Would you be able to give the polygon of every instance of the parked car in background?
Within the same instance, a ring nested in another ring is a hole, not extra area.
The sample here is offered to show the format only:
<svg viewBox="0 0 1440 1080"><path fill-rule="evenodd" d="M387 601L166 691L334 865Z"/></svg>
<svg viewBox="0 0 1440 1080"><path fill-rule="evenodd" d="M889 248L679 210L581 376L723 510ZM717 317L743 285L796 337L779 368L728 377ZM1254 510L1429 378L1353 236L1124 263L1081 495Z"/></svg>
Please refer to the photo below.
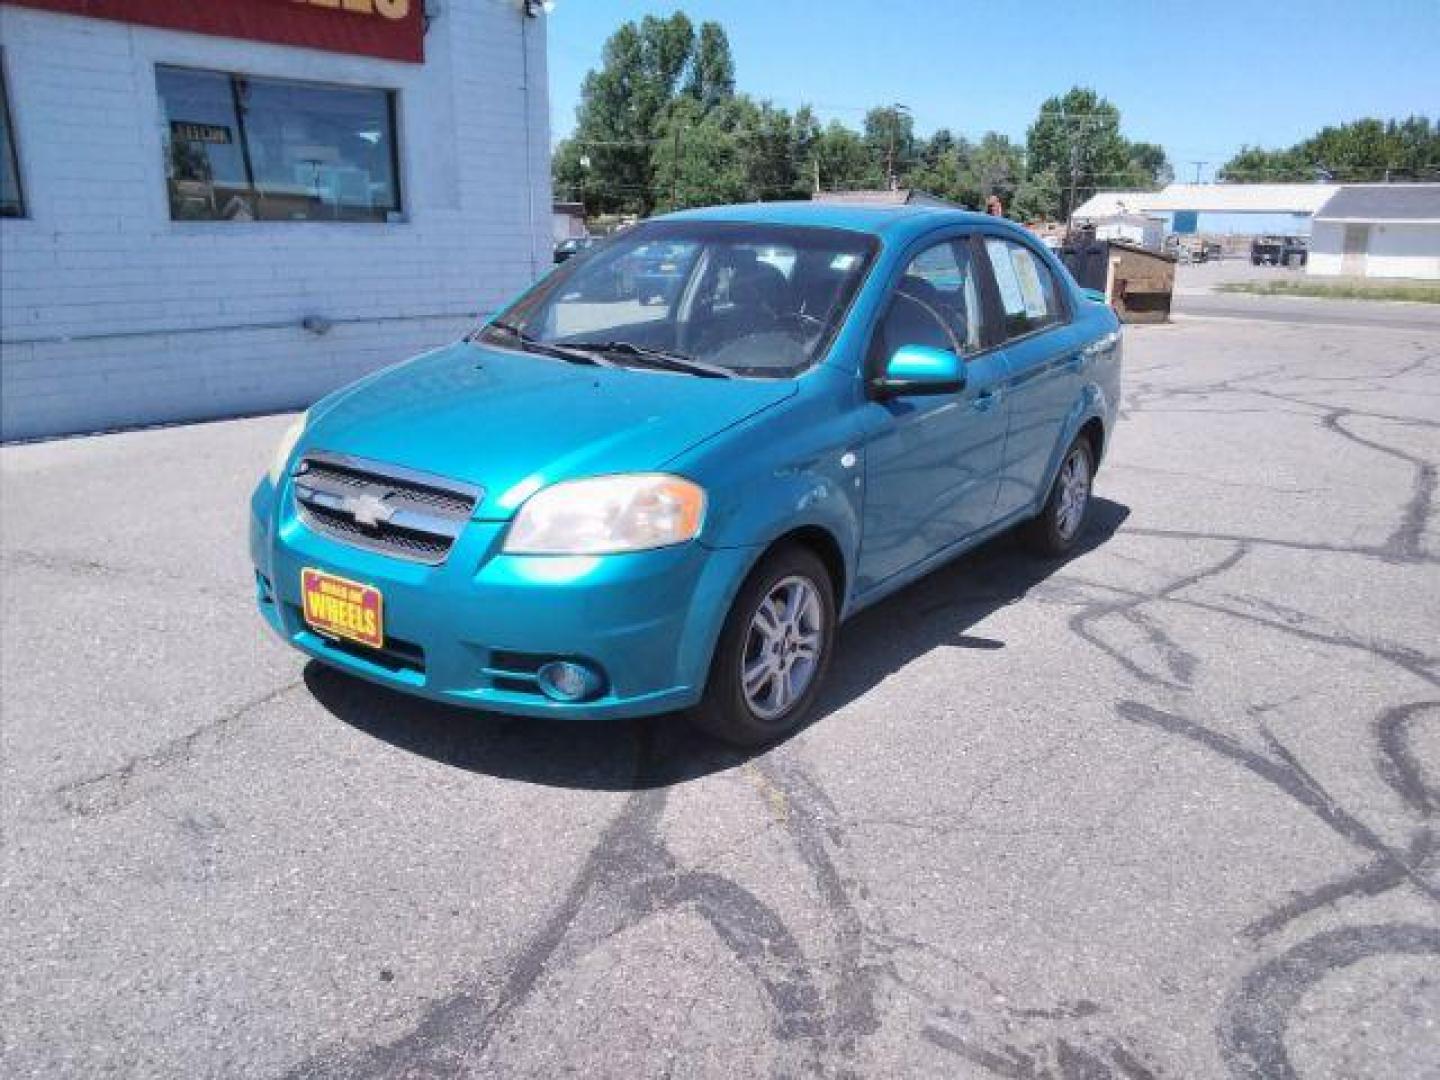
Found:
<svg viewBox="0 0 1440 1080"><path fill-rule="evenodd" d="M587 236L585 237L570 237L557 242L554 249L554 263L559 264L599 243L598 238Z"/></svg>
<svg viewBox="0 0 1440 1080"><path fill-rule="evenodd" d="M630 258L622 261L632 283L630 287L641 304L667 303L683 279L688 268L689 251L682 245L659 243L640 245Z"/></svg>
<svg viewBox="0 0 1440 1080"><path fill-rule="evenodd" d="M765 744L804 723L822 689L839 622L1003 530L1022 525L1037 550L1058 557L1078 544L1120 401L1121 336L1115 313L1086 295L1034 235L1000 218L945 209L804 203L715 208L650 220L559 268L467 338L371 376L320 401L288 431L251 501L250 541L260 613L286 642L326 664L406 693L500 713L593 720L687 710L700 726L739 745ZM659 289L632 272L633 289L615 293L622 269L653 266Z"/></svg>
<svg viewBox="0 0 1440 1080"><path fill-rule="evenodd" d="M1165 240L1164 251L1175 256L1178 260L1189 263L1199 263L1222 260L1224 252L1223 245L1217 241L1207 240L1197 237L1181 237L1176 234L1170 234Z"/></svg>
<svg viewBox="0 0 1440 1080"><path fill-rule="evenodd" d="M1253 239L1251 246L1251 263L1256 265L1305 266L1308 258L1308 238L1300 236L1263 236Z"/></svg>

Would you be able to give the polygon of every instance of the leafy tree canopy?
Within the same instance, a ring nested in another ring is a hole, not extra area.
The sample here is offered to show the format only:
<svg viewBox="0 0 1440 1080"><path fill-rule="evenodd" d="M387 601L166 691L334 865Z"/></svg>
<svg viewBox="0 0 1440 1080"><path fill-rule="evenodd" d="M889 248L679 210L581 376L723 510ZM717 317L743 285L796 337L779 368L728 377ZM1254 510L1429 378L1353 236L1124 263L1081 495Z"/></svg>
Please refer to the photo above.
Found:
<svg viewBox="0 0 1440 1080"><path fill-rule="evenodd" d="M1287 149L1271 150L1246 146L1223 166L1219 178L1231 182L1375 182L1389 180L1440 180L1440 121L1418 115L1402 120L1363 119L1322 129L1315 135Z"/></svg>
<svg viewBox="0 0 1440 1080"><path fill-rule="evenodd" d="M1059 182L1059 199L1052 204L1034 203L1036 209L1044 208L1048 217L1066 218L1075 207L1101 189L1153 188L1170 181L1172 174L1163 150L1155 144L1129 142L1121 133L1119 109L1092 89L1075 87L1062 96L1047 98L1027 133L1027 166L1037 181L1042 173ZM1028 198L1037 199L1041 190L1051 192L1050 179L1026 192Z"/></svg>
<svg viewBox="0 0 1440 1080"><path fill-rule="evenodd" d="M649 213L681 207L738 201L803 198L813 191L914 187L964 206L980 209L991 194L999 197L1011 215L1025 220L1056 219L1100 187L1150 187L1169 182L1172 174L1163 150L1155 144L1128 141L1122 134L1119 109L1092 90L1078 87L1044 102L1022 146L999 132L987 132L975 143L943 127L927 139L917 134L909 110L898 104L869 109L858 132L835 120L823 126L808 106L792 112L737 92L735 67L724 29L711 21L696 28L684 13L623 23L605 43L601 65L584 79L574 135L557 145L552 166L557 192L585 202L588 213Z"/></svg>

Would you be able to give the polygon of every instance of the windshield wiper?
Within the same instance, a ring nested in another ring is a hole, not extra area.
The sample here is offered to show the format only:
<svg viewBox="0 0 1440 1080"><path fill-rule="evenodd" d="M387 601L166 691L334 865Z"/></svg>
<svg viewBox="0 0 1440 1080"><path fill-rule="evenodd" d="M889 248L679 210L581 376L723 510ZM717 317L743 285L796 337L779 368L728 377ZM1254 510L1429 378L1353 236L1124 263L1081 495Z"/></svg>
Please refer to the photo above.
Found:
<svg viewBox="0 0 1440 1080"><path fill-rule="evenodd" d="M612 341L579 341L567 343L572 346L601 353L615 353L634 358L661 368L703 377L732 379L737 377L736 373L726 368L701 361L681 353L639 345L632 342L616 340Z"/></svg>
<svg viewBox="0 0 1440 1080"><path fill-rule="evenodd" d="M568 347L542 341L527 334L516 325L503 321L493 321L481 330L494 329L510 335L527 351L571 362L599 366L613 366L609 361L596 354L577 347Z"/></svg>

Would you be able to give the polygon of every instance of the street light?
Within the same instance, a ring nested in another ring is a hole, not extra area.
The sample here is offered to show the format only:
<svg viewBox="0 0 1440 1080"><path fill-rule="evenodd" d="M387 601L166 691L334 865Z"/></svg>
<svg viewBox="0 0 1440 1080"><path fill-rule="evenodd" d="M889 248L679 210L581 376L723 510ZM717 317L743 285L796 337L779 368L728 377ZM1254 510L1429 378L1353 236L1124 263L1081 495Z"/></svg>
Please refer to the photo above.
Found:
<svg viewBox="0 0 1440 1080"><path fill-rule="evenodd" d="M553 13L555 6L554 0L523 0L524 14L530 18L537 18L543 14L547 15Z"/></svg>

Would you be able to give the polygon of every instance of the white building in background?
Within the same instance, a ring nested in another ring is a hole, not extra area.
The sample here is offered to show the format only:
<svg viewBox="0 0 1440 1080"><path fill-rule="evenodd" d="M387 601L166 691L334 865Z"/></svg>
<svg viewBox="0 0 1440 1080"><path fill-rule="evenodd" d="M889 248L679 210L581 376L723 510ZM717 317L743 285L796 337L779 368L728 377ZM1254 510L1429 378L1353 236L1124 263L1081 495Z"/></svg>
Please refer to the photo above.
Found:
<svg viewBox="0 0 1440 1080"><path fill-rule="evenodd" d="M544 18L525 0L123 0L20 0L0 5L0 437L10 439L295 408L364 373L453 338L550 266L551 203Z"/></svg>
<svg viewBox="0 0 1440 1080"><path fill-rule="evenodd" d="M1152 250L1160 251L1164 237L1164 221L1161 217L1136 214L1116 214L1109 216L1089 219L1089 223L1094 226L1096 240L1116 240Z"/></svg>
<svg viewBox="0 0 1440 1080"><path fill-rule="evenodd" d="M1368 184L1343 186L1315 215L1307 265L1308 274L1403 278L1440 280L1440 184Z"/></svg>
<svg viewBox="0 0 1440 1080"><path fill-rule="evenodd" d="M1167 233L1243 236L1268 234L1308 235L1313 216L1339 188L1332 184L1193 184L1173 183L1158 191L1101 191L1077 207L1073 216L1077 223L1093 222L1121 215L1140 215L1160 218Z"/></svg>

